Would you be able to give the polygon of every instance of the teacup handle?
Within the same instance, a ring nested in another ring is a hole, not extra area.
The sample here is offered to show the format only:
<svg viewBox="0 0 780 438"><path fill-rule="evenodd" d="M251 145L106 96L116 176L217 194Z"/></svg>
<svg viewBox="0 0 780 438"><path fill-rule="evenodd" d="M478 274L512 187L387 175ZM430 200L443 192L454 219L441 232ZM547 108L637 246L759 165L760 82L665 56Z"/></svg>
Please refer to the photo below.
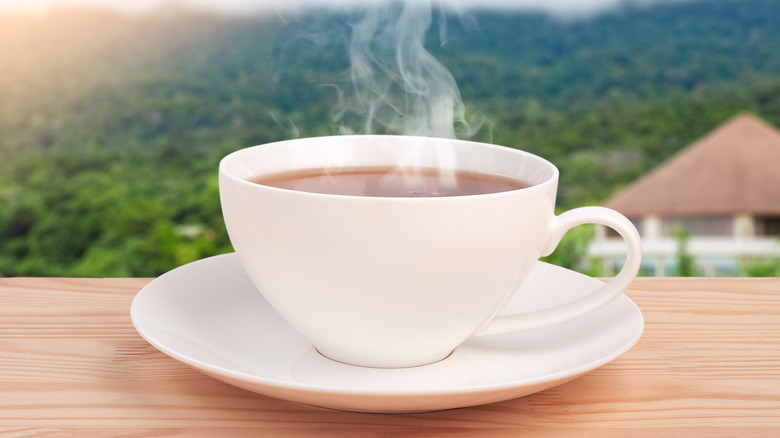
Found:
<svg viewBox="0 0 780 438"><path fill-rule="evenodd" d="M583 207L567 211L555 217L551 225L549 234L541 255L546 256L553 252L566 232L575 226L591 223L608 226L618 232L627 244L627 257L621 271L612 279L595 291L579 299L547 309L514 315L498 316L477 331L476 336L496 334L529 329L553 324L580 316L602 307L620 295L631 283L639 271L641 259L641 249L640 236L634 225L623 215L613 210L602 207Z"/></svg>

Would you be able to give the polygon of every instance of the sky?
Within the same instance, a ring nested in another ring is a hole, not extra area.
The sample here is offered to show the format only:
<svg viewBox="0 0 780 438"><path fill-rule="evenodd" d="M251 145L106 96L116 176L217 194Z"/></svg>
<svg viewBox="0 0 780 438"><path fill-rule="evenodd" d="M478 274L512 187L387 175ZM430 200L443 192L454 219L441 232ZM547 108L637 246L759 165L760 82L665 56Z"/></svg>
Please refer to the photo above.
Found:
<svg viewBox="0 0 780 438"><path fill-rule="evenodd" d="M166 4L174 4L196 8L227 13L272 12L282 8L299 7L311 4L328 4L343 5L351 3L365 4L367 2L383 0L0 0L0 12L17 10L32 11L42 11L55 4L68 5L96 5L109 7L132 13L146 12ZM500 8L533 9L562 14L587 14L601 12L626 0L429 0L435 3L443 2L457 9L467 9L474 6ZM645 3L674 0L633 0L634 3Z"/></svg>

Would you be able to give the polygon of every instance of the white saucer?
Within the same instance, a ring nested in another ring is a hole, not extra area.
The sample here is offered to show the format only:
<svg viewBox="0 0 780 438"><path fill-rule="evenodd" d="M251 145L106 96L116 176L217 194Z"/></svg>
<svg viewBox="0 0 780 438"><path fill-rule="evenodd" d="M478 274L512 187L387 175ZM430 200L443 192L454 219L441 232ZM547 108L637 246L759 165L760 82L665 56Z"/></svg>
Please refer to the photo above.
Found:
<svg viewBox="0 0 780 438"><path fill-rule="evenodd" d="M164 353L224 382L268 396L335 409L380 412L405 412L439 410L478 405L520 397L564 383L611 361L634 345L642 334L644 322L640 309L624 294L606 306L590 314L556 325L515 333L474 338L459 347L447 359L431 365L405 369L373 369L347 365L324 358L271 308L245 275L236 254L226 254L201 260L175 269L154 280L139 292L132 303L131 319L138 332L151 344ZM598 287L602 281L539 261L522 289L507 306L503 313L515 313L544 308L573 299Z"/></svg>

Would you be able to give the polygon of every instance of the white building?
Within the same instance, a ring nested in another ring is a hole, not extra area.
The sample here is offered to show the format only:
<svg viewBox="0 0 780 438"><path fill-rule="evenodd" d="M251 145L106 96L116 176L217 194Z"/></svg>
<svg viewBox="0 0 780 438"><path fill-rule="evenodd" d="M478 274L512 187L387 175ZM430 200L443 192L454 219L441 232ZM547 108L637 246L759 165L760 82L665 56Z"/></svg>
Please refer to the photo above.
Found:
<svg viewBox="0 0 780 438"><path fill-rule="evenodd" d="M672 157L666 162L608 200L604 205L622 213L634 222L642 237L644 269L648 275L663 276L673 272L677 243L670 231L676 225L682 226L689 232L688 251L705 275L734 274L740 259L760 257L778 257L780 253L780 132L751 114L740 114ZM588 252L605 261L605 267L620 266L625 254L623 241L609 230L600 228Z"/></svg>

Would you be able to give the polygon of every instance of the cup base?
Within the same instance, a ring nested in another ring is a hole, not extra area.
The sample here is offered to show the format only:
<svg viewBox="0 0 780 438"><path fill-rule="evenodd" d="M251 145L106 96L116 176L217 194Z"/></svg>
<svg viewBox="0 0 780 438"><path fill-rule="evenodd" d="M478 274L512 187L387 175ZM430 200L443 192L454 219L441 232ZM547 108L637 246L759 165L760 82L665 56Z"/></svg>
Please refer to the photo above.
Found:
<svg viewBox="0 0 780 438"><path fill-rule="evenodd" d="M346 361L335 359L323 353L315 347L314 349L319 355L328 360L339 363L345 365L363 368L382 369L404 369L417 368L432 365L446 360L453 354L454 350L449 352L447 355L439 359L424 363L420 364L411 365L391 366L369 365L353 363Z"/></svg>

